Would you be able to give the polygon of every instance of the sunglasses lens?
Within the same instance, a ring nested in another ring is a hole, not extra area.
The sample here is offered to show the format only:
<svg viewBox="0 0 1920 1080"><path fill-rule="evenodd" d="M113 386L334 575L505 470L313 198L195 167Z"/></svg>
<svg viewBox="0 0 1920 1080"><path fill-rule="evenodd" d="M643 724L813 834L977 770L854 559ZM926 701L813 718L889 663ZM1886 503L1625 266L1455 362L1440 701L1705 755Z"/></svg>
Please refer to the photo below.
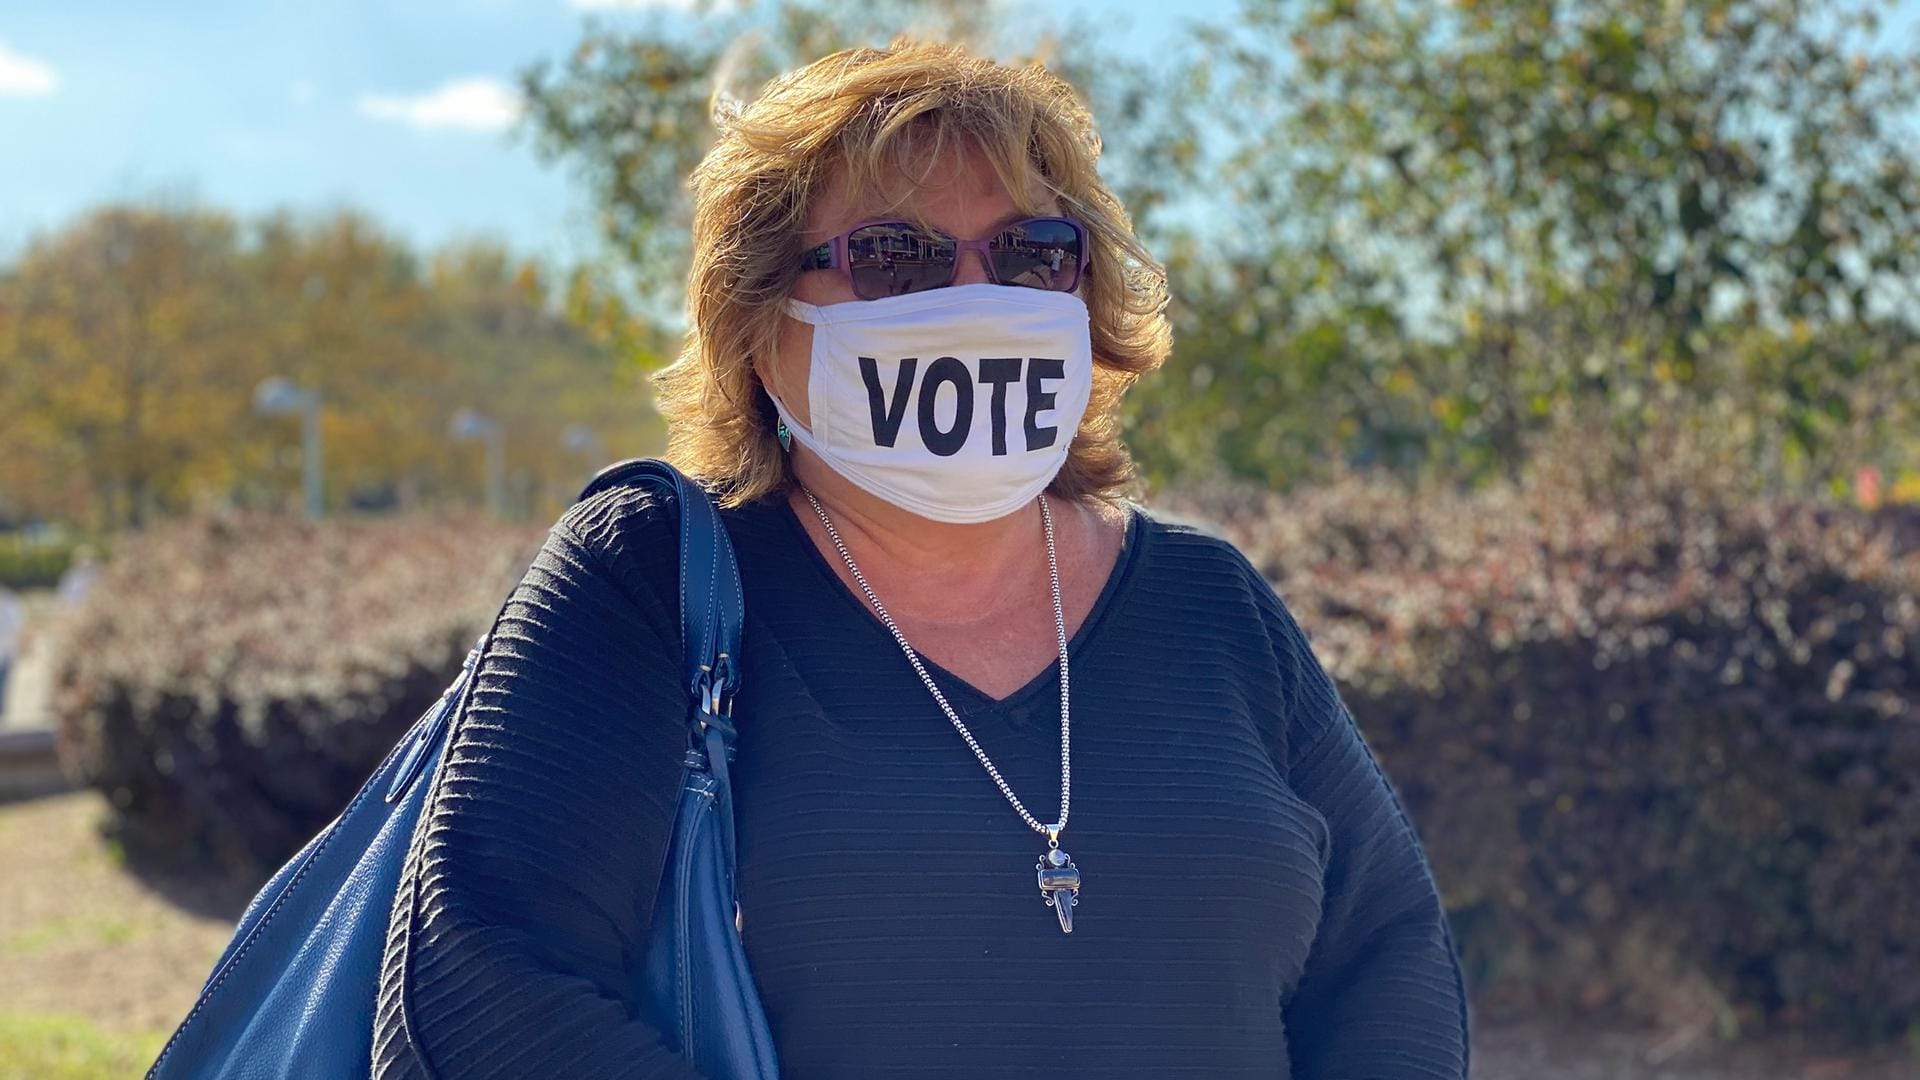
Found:
<svg viewBox="0 0 1920 1080"><path fill-rule="evenodd" d="M863 227L849 235L847 241L848 266L856 295L865 300L914 292L946 285L953 276L955 249L951 242L901 223L887 223Z"/></svg>
<svg viewBox="0 0 1920 1080"><path fill-rule="evenodd" d="M1016 224L994 238L991 247L995 275L1000 283L1059 291L1070 291L1077 285L1083 256L1080 232L1067 220L1039 218Z"/></svg>

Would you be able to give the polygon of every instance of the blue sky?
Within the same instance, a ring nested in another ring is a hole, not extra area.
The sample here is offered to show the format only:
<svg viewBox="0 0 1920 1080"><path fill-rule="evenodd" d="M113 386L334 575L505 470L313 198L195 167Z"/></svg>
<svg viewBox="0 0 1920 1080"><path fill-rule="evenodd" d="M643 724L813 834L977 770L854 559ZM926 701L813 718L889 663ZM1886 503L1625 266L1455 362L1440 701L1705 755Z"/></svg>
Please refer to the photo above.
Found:
<svg viewBox="0 0 1920 1080"><path fill-rule="evenodd" d="M563 171L541 165L526 142L501 133L515 109L509 88L516 72L534 60L561 55L576 42L585 19L637 20L656 7L684 19L687 0L0 0L0 259L89 206L115 199L171 198L252 213L280 205L313 212L351 204L424 246L478 233L501 237L526 254L566 261L592 250L593 234L587 206ZM1237 7L1233 0L1054 0L1053 6L1115 15L1122 46L1146 54L1194 17L1221 17ZM1900 0L1885 32L1891 40L1912 40L1920 31L1920 0ZM1001 0L1010 19L1029 9L1021 0Z"/></svg>
<svg viewBox="0 0 1920 1080"><path fill-rule="evenodd" d="M204 203L248 213L283 205L310 211L352 204L422 245L483 233L503 238L527 254L565 260L588 252L593 240L588 208L562 170L542 166L525 140L501 133L515 109L509 88L517 71L535 60L565 54L590 16L612 24L649 17L641 8L664 8L676 19L689 0L142 0L0 0L0 259L91 205L115 199L163 198ZM1126 45L1143 50L1194 15L1230 12L1233 0L1106 4L1077 0L1069 8L1126 8Z"/></svg>

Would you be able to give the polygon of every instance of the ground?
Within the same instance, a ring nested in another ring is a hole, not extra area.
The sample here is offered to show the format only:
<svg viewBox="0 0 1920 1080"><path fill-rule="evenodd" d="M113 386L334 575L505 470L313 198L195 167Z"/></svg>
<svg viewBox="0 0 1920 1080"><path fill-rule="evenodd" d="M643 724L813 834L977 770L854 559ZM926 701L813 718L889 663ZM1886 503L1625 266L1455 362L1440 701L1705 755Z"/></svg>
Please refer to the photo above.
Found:
<svg viewBox="0 0 1920 1080"><path fill-rule="evenodd" d="M0 1080L89 1080L140 1075L193 1003L251 890L247 886L133 873L97 832L108 806L90 790L0 805L0 1015ZM1783 1040L1729 1047L1711 1043L1674 1054L1658 1035L1589 1023L1477 1016L1473 1073L1476 1080L1920 1080L1920 1059L1896 1052L1854 1057L1810 1051Z"/></svg>
<svg viewBox="0 0 1920 1080"><path fill-rule="evenodd" d="M143 1073L174 1026L193 1005L200 983L232 933L232 888L223 891L189 881L145 880L127 871L113 847L100 839L95 828L108 807L100 795L87 791L0 805L0 857L7 869L0 877L0 1080L121 1077Z"/></svg>

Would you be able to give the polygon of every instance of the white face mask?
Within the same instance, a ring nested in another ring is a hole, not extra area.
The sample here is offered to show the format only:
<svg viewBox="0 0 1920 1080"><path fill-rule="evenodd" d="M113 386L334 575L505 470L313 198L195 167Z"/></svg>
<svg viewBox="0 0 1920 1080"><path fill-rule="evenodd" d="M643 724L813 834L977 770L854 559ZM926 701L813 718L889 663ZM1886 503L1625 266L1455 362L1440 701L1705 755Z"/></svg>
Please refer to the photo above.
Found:
<svg viewBox="0 0 1920 1080"><path fill-rule="evenodd" d="M985 522L1011 513L1044 490L1063 464L1089 402L1092 374L1089 316L1083 300L1069 293L977 282L878 299L817 306L789 299L786 310L814 327L808 388L811 428L802 427L776 395L769 394L793 437L861 489L921 516L952 523Z"/></svg>

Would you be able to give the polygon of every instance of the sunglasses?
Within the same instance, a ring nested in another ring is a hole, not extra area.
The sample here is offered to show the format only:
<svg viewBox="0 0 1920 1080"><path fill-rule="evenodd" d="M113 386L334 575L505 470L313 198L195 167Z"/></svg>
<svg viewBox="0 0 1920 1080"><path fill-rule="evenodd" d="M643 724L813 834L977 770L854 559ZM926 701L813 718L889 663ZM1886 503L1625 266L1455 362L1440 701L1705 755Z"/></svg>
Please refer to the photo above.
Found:
<svg viewBox="0 0 1920 1080"><path fill-rule="evenodd" d="M802 269L842 269L858 299L870 300L948 286L954 280L961 251L979 250L994 283L1056 291L1072 291L1080 280L1087 248L1087 230L1076 220L1063 217L1035 217L1011 223L986 240L963 241L936 230L925 230L909 222L881 221L859 224L810 250L803 258Z"/></svg>

